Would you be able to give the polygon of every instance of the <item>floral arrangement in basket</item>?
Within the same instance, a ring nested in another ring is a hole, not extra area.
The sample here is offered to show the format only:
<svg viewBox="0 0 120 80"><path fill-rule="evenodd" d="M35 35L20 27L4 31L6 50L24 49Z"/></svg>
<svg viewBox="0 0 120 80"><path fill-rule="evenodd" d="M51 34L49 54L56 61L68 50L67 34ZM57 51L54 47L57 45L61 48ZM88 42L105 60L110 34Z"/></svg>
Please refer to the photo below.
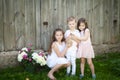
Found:
<svg viewBox="0 0 120 80"><path fill-rule="evenodd" d="M36 65L42 66L46 65L46 56L44 52L45 51L40 50L42 51L33 51L32 49L25 47L23 48L19 51L19 53L17 57L18 61L24 65L24 66L28 66L32 67Z"/></svg>

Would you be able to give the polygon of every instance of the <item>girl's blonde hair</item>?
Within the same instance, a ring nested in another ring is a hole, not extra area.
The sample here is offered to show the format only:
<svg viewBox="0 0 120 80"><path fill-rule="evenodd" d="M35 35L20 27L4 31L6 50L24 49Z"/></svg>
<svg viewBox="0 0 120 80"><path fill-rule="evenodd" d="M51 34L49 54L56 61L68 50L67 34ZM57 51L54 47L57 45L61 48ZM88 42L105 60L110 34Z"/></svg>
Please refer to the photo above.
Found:
<svg viewBox="0 0 120 80"><path fill-rule="evenodd" d="M76 23L76 20L74 16L71 16L67 18L67 23L71 21L75 20Z"/></svg>

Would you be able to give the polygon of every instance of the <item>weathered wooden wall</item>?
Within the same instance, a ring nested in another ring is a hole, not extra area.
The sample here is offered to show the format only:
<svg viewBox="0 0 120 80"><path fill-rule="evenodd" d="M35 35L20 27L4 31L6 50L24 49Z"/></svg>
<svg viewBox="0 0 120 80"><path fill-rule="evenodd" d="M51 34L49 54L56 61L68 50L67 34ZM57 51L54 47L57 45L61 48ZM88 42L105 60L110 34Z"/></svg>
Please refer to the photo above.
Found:
<svg viewBox="0 0 120 80"><path fill-rule="evenodd" d="M119 43L120 41L120 0L0 0L0 51L16 50L28 45L30 43L32 43L35 49L43 48L46 51L50 43L50 40L53 30L58 27L62 28L64 30L68 29L66 22L67 17L71 16L75 16L78 19L82 17L86 18L88 21L89 27L91 31L92 37L92 43L95 44L106 44Z"/></svg>

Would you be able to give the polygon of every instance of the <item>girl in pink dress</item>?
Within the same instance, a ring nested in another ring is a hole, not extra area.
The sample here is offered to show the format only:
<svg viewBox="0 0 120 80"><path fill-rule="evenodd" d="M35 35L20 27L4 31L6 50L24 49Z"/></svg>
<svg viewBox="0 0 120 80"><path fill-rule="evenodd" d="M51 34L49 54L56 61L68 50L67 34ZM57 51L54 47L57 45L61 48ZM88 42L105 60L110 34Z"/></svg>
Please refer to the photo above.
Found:
<svg viewBox="0 0 120 80"><path fill-rule="evenodd" d="M77 25L77 29L78 29L80 33L80 37L73 36L73 37L71 38L76 39L80 41L77 54L77 58L81 58L81 63L80 68L81 66L81 71L80 78L83 78L84 76L84 71L85 63L85 59L87 59L87 61L91 70L92 74L92 78L95 79L96 77L94 69L94 64L93 66L92 58L94 58L94 52L91 42L90 35L90 31L89 31L87 23L85 19L84 18L80 18L78 21Z"/></svg>

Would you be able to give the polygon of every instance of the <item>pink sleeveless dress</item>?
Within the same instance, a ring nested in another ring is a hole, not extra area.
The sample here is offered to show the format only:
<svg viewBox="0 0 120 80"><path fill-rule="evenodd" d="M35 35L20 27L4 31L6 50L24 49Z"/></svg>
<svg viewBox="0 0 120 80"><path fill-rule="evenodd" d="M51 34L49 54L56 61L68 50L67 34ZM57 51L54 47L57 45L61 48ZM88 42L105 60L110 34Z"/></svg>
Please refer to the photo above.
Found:
<svg viewBox="0 0 120 80"><path fill-rule="evenodd" d="M88 38L86 41L81 41L79 44L78 50L77 53L77 58L83 58L81 57L86 58L94 58L95 56L94 55L94 51L91 43L90 34ZM84 35L84 31L81 31L80 33L80 37L83 37ZM89 29L84 30L87 31L89 31Z"/></svg>

